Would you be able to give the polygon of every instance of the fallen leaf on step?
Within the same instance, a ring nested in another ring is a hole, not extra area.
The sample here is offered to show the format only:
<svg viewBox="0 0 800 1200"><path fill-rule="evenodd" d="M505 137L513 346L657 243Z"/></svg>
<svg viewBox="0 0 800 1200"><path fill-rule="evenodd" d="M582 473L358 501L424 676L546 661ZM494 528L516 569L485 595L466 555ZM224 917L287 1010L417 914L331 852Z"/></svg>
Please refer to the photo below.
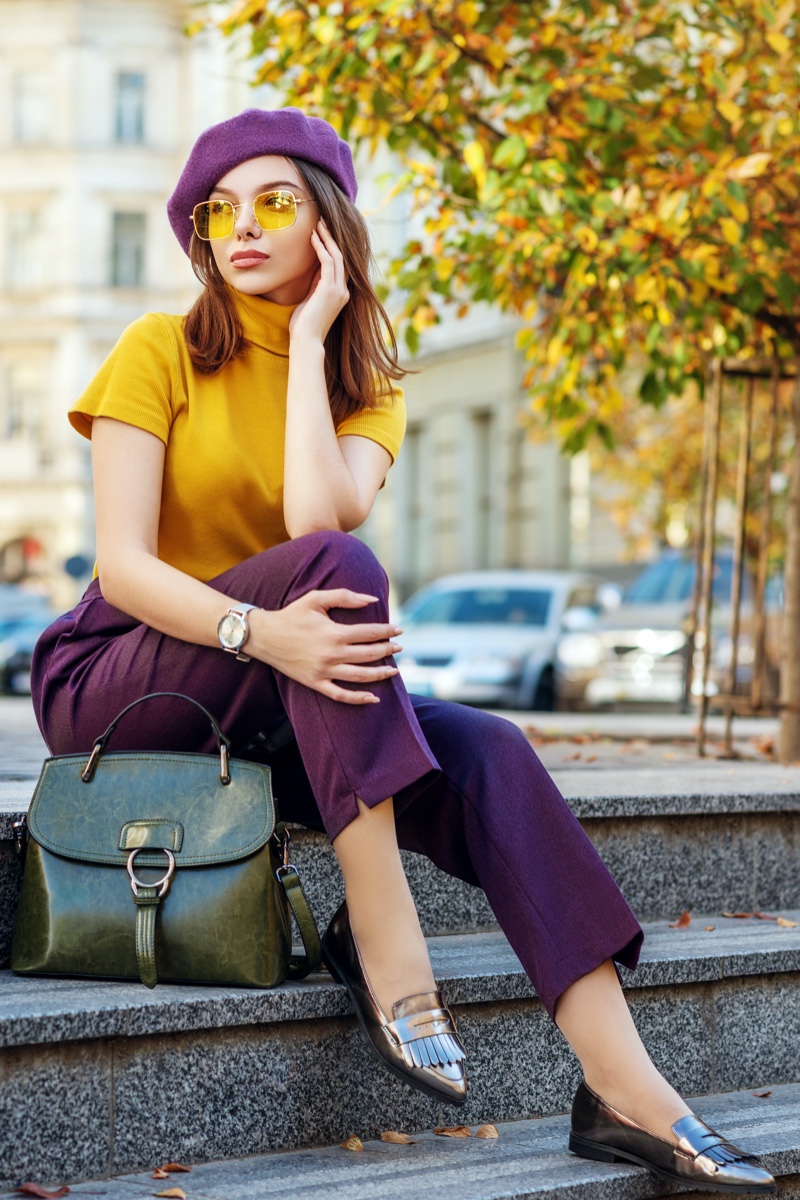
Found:
<svg viewBox="0 0 800 1200"><path fill-rule="evenodd" d="M60 1198L70 1193L71 1189L65 1185L55 1190L49 1190L35 1183L27 1182L19 1186L16 1190L18 1192L38 1197L42 1200L60 1200Z"/></svg>
<svg viewBox="0 0 800 1200"><path fill-rule="evenodd" d="M798 923L792 920L779 916L777 919L777 924L782 927L787 928L796 928Z"/></svg>
<svg viewBox="0 0 800 1200"><path fill-rule="evenodd" d="M742 919L746 919L752 917L752 912L738 912L724 911L720 914L725 918Z"/></svg>
<svg viewBox="0 0 800 1200"><path fill-rule="evenodd" d="M174 1187L154 1194L155 1197L165 1198L165 1200L186 1200L186 1194L180 1187Z"/></svg>
<svg viewBox="0 0 800 1200"><path fill-rule="evenodd" d="M752 1094L758 1098L769 1098L772 1094L772 1090L770 1089L760 1092L757 1091Z"/></svg>
<svg viewBox="0 0 800 1200"><path fill-rule="evenodd" d="M387 1131L380 1134L381 1140L388 1143L399 1144L416 1144L410 1136L404 1133L397 1131Z"/></svg>
<svg viewBox="0 0 800 1200"><path fill-rule="evenodd" d="M716 926L712 925L707 925L705 926L704 927L704 931L714 931Z"/></svg>
<svg viewBox="0 0 800 1200"><path fill-rule="evenodd" d="M161 1168L156 1168L154 1172L152 1173L151 1178L159 1180L168 1179L170 1174Z"/></svg>
<svg viewBox="0 0 800 1200"><path fill-rule="evenodd" d="M563 761L567 762L571 761L575 761L581 759L582 755L582 751L578 751L572 754L565 755Z"/></svg>
<svg viewBox="0 0 800 1200"><path fill-rule="evenodd" d="M756 918L762 920L777 921L777 917L766 914L757 910L755 910L752 915Z"/></svg>
<svg viewBox="0 0 800 1200"><path fill-rule="evenodd" d="M499 1138L499 1133L495 1125L491 1124L485 1124L478 1129L475 1134L475 1138L490 1139L494 1139Z"/></svg>
<svg viewBox="0 0 800 1200"><path fill-rule="evenodd" d="M585 761L588 763L591 763L597 761L597 755L591 754L593 755L588 755Z"/></svg>
<svg viewBox="0 0 800 1200"><path fill-rule="evenodd" d="M174 1172L183 1172L188 1173L192 1170L191 1166L183 1165L176 1162L170 1162L161 1166L158 1170L169 1173Z"/></svg>
<svg viewBox="0 0 800 1200"><path fill-rule="evenodd" d="M669 927L675 929L683 929L688 927L691 922L691 915L689 910L685 910L681 915L677 922L673 923L669 923Z"/></svg>
<svg viewBox="0 0 800 1200"><path fill-rule="evenodd" d="M341 1148L346 1150L358 1152L363 1151L364 1148L361 1139L356 1135L351 1135L345 1142L341 1144Z"/></svg>
<svg viewBox="0 0 800 1200"><path fill-rule="evenodd" d="M470 1127L462 1125L455 1127L438 1127L433 1130L434 1134L438 1136L457 1138L466 1138L472 1136Z"/></svg>

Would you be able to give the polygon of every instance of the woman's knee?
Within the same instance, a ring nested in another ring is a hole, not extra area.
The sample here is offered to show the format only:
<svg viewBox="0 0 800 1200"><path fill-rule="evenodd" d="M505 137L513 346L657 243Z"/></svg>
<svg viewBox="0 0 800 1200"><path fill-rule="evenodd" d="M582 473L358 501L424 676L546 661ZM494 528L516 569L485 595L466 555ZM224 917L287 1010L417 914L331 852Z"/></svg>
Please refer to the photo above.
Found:
<svg viewBox="0 0 800 1200"><path fill-rule="evenodd" d="M305 535L301 540L308 545L310 562L321 581L314 586L324 588L342 587L381 597L388 593L388 582L386 573L369 547L353 535L338 531L326 530Z"/></svg>

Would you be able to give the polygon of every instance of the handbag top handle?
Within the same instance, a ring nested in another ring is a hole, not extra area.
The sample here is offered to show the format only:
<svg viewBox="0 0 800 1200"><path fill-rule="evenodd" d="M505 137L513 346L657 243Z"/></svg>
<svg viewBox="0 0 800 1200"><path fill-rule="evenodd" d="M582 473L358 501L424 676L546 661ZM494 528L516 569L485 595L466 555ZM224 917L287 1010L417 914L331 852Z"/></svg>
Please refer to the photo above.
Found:
<svg viewBox="0 0 800 1200"><path fill-rule="evenodd" d="M230 784L230 778L228 758L230 747L230 739L225 736L219 724L212 714L199 702L186 694L174 692L157 692L148 694L134 701L121 711L95 741L89 758L84 769L81 773L81 778L86 784L91 782L101 755L107 747L107 743L122 718L136 706L148 700L167 697L183 699L196 706L208 718L217 741L220 757L220 783Z"/></svg>

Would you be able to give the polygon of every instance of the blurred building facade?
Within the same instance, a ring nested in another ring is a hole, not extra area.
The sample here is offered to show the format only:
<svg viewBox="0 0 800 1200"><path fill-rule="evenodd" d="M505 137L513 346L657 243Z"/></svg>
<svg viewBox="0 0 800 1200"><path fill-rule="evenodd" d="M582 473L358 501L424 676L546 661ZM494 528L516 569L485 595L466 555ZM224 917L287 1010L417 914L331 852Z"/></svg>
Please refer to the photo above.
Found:
<svg viewBox="0 0 800 1200"><path fill-rule="evenodd" d="M189 10L180 0L0 0L0 207L4 215L0 259L0 578L39 577L67 603L87 582L79 561L93 558L93 531L89 446L70 429L65 411L94 374L126 325L147 310L185 311L197 291L190 269L168 226L164 207L191 145L201 129L267 97L248 88L245 57L218 35L184 36ZM407 444L361 534L383 560L400 596L442 572L470 567L590 565L615 559L619 543L609 521L593 510L586 470L562 458L553 444L528 440L520 423L525 410L522 360L514 346L514 324L483 307L462 322L448 322L429 334L406 382L409 422ZM382 208L376 168L364 173L359 202L370 217L381 253L400 251L408 225L401 200Z"/></svg>

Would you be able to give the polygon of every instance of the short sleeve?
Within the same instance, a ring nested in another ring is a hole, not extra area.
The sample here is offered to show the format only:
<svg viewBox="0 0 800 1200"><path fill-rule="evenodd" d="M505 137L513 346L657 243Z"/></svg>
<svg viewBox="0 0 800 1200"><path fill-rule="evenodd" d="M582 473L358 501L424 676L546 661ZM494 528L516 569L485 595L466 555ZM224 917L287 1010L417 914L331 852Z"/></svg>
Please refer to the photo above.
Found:
<svg viewBox="0 0 800 1200"><path fill-rule="evenodd" d="M404 437L406 425L406 409L403 390L393 385L390 390L382 395L374 407L366 408L351 416L346 417L337 427L337 437L348 435L362 436L378 443L388 451L394 461L398 454Z"/></svg>
<svg viewBox="0 0 800 1200"><path fill-rule="evenodd" d="M167 318L157 313L150 313L138 319L125 330L98 373L68 413L70 423L84 437L91 438L92 419L97 416L113 418L152 433L166 444L173 418L174 384L177 374L177 352L174 333Z"/></svg>

